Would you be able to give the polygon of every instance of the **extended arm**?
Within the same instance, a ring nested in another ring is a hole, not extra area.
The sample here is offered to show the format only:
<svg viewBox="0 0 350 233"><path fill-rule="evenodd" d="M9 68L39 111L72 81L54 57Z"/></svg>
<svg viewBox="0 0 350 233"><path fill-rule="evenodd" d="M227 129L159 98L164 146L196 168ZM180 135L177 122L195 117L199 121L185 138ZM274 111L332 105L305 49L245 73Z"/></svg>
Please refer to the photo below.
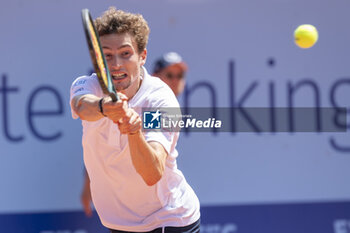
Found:
<svg viewBox="0 0 350 233"><path fill-rule="evenodd" d="M128 139L132 162L136 170L141 176L147 185L151 186L157 183L161 178L164 172L167 153L163 146L159 142L153 141L147 142L144 136L141 131L141 120L138 114L133 110L129 109L126 117L119 124L119 128L121 133L128 134Z"/></svg>
<svg viewBox="0 0 350 233"><path fill-rule="evenodd" d="M131 155L132 161L134 166L136 170L142 177L146 184L150 186L156 184L161 178L164 172L167 153L161 144L155 141L147 142L146 141L142 133L139 133L128 136Z"/></svg>

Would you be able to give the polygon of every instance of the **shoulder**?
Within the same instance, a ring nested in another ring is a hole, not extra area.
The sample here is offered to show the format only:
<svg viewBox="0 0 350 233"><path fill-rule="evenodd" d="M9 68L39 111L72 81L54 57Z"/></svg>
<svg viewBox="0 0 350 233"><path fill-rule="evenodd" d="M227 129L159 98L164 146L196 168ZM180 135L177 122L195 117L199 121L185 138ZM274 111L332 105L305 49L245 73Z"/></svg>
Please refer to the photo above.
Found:
<svg viewBox="0 0 350 233"><path fill-rule="evenodd" d="M80 76L75 79L72 84L72 88L74 87L81 86L89 84L93 84L92 85L96 83L97 82L98 82L97 78L95 73L94 73L89 76L88 75Z"/></svg>
<svg viewBox="0 0 350 233"><path fill-rule="evenodd" d="M88 76L81 76L75 79L72 84L70 90L71 98L77 95L92 94L99 96L103 95L102 94L102 91L98 82L98 80L96 76L97 75L93 73L92 75Z"/></svg>
<svg viewBox="0 0 350 233"><path fill-rule="evenodd" d="M177 100L174 94L170 88L163 81L156 77L152 76L148 74L146 69L143 68L145 74L142 81L140 88L137 92L135 96L129 102L130 106L147 107L178 107L179 105Z"/></svg>
<svg viewBox="0 0 350 233"><path fill-rule="evenodd" d="M168 86L168 85L163 82L160 78L149 75L147 76L146 76L144 80L147 86L153 90L154 91L160 90L165 91L171 91L171 90Z"/></svg>
<svg viewBox="0 0 350 233"><path fill-rule="evenodd" d="M163 95L164 98L169 97L174 97L176 98L174 94L168 85L161 80L160 78L149 75L146 75L144 79L143 78L143 83L141 87L143 87L139 90L144 93L147 93L147 95Z"/></svg>
<svg viewBox="0 0 350 233"><path fill-rule="evenodd" d="M162 103L162 105L176 107L178 106L178 102L176 97L170 87L160 79L156 77L149 75L145 77L145 86L148 90L147 97L151 102L155 102Z"/></svg>

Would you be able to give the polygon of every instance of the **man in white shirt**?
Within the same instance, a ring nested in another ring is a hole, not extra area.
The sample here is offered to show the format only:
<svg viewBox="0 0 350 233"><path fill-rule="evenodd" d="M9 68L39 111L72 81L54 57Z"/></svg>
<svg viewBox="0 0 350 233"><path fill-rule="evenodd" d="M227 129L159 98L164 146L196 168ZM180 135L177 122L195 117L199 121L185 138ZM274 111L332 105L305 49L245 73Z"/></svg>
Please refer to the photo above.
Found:
<svg viewBox="0 0 350 233"><path fill-rule="evenodd" d="M149 75L143 66L146 60L147 54L146 46L148 39L149 29L147 23L141 15L129 13L111 8L96 20L95 23L111 74L120 100L114 103L110 97L104 95L99 85L95 74L79 77L73 82L71 90L71 105L73 118L81 118L83 126L83 137L84 161L90 180L91 193L94 204L103 225L115 232L164 232L199 232L199 201L192 189L187 183L181 171L177 169L176 159L178 154L175 148L179 134L178 132L156 132L152 131L142 132L141 128L142 122L140 117L143 108L179 107L176 97L168 86L160 80Z"/></svg>

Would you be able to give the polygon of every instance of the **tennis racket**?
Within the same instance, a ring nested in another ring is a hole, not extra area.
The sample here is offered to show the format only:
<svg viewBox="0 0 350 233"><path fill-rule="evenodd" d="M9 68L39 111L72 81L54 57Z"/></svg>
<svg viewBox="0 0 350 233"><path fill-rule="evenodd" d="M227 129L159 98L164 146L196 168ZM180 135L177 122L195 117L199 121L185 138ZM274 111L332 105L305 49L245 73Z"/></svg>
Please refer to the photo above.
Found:
<svg viewBox="0 0 350 233"><path fill-rule="evenodd" d="M82 20L88 46L91 59L100 85L102 89L103 93L110 96L114 102L118 100L118 96L115 89L103 52L99 38L99 37L88 9L82 9Z"/></svg>

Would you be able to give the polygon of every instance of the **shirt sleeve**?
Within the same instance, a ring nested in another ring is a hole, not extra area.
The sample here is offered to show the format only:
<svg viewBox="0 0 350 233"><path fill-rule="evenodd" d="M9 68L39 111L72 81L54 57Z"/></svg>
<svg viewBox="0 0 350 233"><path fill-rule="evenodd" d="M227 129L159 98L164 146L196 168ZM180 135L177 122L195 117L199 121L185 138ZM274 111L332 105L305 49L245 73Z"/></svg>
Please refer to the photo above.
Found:
<svg viewBox="0 0 350 233"><path fill-rule="evenodd" d="M146 130L144 134L147 142L154 141L158 142L162 145L169 155L176 157L177 153L175 152L175 148L179 135L179 130L166 130L162 129L157 131L151 130ZM181 113L179 104L175 96L172 92L170 88L167 87L157 93L156 96L153 96L154 101L151 105L152 110L157 111L155 110L160 109L163 113L169 109L173 109L171 110L177 109Z"/></svg>
<svg viewBox="0 0 350 233"><path fill-rule="evenodd" d="M93 75L89 76L83 76L79 77L72 83L70 91L70 103L75 96L88 94L92 94L98 96L102 94L100 89L99 86L98 81L94 73ZM71 105L71 111L73 119L77 119L78 117Z"/></svg>

